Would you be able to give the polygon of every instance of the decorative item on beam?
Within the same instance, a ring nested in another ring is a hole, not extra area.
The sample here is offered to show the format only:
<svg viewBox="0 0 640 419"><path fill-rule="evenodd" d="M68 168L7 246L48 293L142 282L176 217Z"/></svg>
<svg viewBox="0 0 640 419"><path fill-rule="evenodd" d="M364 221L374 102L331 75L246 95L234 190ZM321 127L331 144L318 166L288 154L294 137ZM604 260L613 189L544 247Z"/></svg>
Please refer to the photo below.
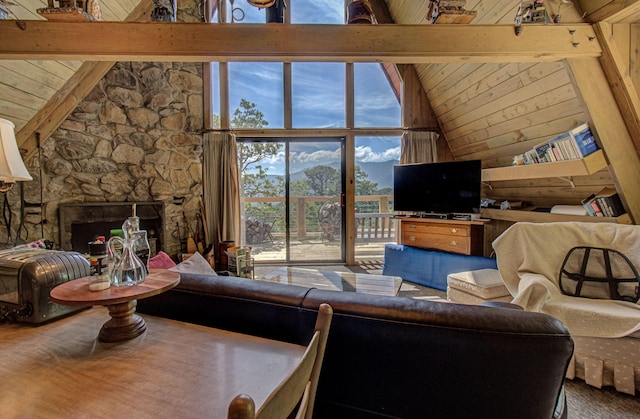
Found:
<svg viewBox="0 0 640 419"><path fill-rule="evenodd" d="M16 4L10 1L6 0L0 0L0 20L5 19L9 19L9 16L12 16L17 19L16 15L11 11L10 6L15 6Z"/></svg>
<svg viewBox="0 0 640 419"><path fill-rule="evenodd" d="M368 0L353 0L347 7L347 24L373 24L377 23L376 19L371 6Z"/></svg>
<svg viewBox="0 0 640 419"><path fill-rule="evenodd" d="M0 192L7 192L14 186L16 181L31 181L32 178L25 166L19 150L17 144L14 132L15 125L10 121L0 117Z"/></svg>
<svg viewBox="0 0 640 419"><path fill-rule="evenodd" d="M556 23L560 23L562 18L561 11L563 7L563 5L573 6L573 2L570 0L561 0L556 13L553 16L553 22Z"/></svg>
<svg viewBox="0 0 640 419"><path fill-rule="evenodd" d="M285 0L247 0L247 3L252 6L257 7L261 9L265 9L266 17L265 23L284 23L284 13L287 6ZM231 15L235 16L234 11ZM232 10L233 8L233 0L232 3ZM241 19L234 19L237 20L243 20ZM244 18L244 15L241 17Z"/></svg>
<svg viewBox="0 0 640 419"><path fill-rule="evenodd" d="M276 0L247 0L247 3L252 6L260 8L267 8L272 6L275 4Z"/></svg>
<svg viewBox="0 0 640 419"><path fill-rule="evenodd" d="M102 17L98 0L48 0L48 7L37 9L37 13L49 20L66 21L87 21L102 20Z"/></svg>
<svg viewBox="0 0 640 419"><path fill-rule="evenodd" d="M469 24L476 16L478 12L471 10L465 10L466 0L458 1L450 1L430 0L426 19L429 24Z"/></svg>
<svg viewBox="0 0 640 419"><path fill-rule="evenodd" d="M154 6L155 6L151 13L151 21L156 22L176 22L177 12L177 0L153 0Z"/></svg>
<svg viewBox="0 0 640 419"><path fill-rule="evenodd" d="M523 30L522 23L542 23L546 24L550 22L544 2L544 0L536 0L534 1L524 1L520 3L514 19L515 25L515 34L520 35Z"/></svg>

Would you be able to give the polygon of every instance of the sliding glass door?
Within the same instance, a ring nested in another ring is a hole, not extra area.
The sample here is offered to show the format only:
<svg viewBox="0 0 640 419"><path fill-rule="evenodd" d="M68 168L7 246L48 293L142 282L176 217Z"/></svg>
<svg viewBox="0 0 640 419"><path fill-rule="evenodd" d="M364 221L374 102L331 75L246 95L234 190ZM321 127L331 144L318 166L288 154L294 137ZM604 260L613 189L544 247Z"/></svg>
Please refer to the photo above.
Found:
<svg viewBox="0 0 640 419"><path fill-rule="evenodd" d="M344 138L284 138L270 139L240 138L238 142L239 163L242 181L243 224L244 243L252 247L256 262L287 262L292 263L345 262L344 241Z"/></svg>

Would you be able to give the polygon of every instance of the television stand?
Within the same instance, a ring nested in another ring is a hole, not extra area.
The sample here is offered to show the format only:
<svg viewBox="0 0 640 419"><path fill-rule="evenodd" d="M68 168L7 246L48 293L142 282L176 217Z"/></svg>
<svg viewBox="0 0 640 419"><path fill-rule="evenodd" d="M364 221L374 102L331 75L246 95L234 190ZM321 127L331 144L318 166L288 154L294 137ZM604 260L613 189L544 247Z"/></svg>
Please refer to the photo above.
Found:
<svg viewBox="0 0 640 419"><path fill-rule="evenodd" d="M398 244L402 244L425 249L468 255L484 256L484 232L485 222L478 220L465 221L463 220L410 218L398 219L399 227Z"/></svg>
<svg viewBox="0 0 640 419"><path fill-rule="evenodd" d="M453 214L445 213L423 213L419 215L420 218L433 219L450 219L452 215Z"/></svg>

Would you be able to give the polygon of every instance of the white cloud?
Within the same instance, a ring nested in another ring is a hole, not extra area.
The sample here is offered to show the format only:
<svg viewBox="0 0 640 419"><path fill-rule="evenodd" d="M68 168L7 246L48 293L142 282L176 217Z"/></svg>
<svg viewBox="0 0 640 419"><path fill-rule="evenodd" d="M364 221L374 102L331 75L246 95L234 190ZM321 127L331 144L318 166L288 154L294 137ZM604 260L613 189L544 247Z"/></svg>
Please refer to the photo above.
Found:
<svg viewBox="0 0 640 419"><path fill-rule="evenodd" d="M340 161L340 149L334 150L320 150L309 153L307 152L291 153L293 154L291 157L293 161L301 163L316 163L314 162L326 163Z"/></svg>
<svg viewBox="0 0 640 419"><path fill-rule="evenodd" d="M400 147L395 147L380 151L381 152L375 152L371 147L367 146L358 146L355 150L355 156L357 161L366 162L380 162L392 160L399 160L400 156Z"/></svg>

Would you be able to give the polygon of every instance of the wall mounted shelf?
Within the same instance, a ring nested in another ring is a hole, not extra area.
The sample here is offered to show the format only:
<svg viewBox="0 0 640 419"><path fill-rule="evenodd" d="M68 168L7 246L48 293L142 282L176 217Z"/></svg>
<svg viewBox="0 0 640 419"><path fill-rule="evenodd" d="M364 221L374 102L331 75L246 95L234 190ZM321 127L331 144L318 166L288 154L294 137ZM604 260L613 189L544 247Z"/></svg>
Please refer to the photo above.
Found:
<svg viewBox="0 0 640 419"><path fill-rule="evenodd" d="M517 222L566 222L570 221L593 222L606 222L622 224L633 224L629 214L624 214L618 217L607 217L587 216L560 214L554 214L547 212L539 212L531 210L506 210L483 208L480 213L481 217L490 219Z"/></svg>
<svg viewBox="0 0 640 419"><path fill-rule="evenodd" d="M573 176L583 176L593 174L609 166L601 149L581 159L569 160L555 162L494 168L482 169L482 182L517 180L554 177L565 178Z"/></svg>

